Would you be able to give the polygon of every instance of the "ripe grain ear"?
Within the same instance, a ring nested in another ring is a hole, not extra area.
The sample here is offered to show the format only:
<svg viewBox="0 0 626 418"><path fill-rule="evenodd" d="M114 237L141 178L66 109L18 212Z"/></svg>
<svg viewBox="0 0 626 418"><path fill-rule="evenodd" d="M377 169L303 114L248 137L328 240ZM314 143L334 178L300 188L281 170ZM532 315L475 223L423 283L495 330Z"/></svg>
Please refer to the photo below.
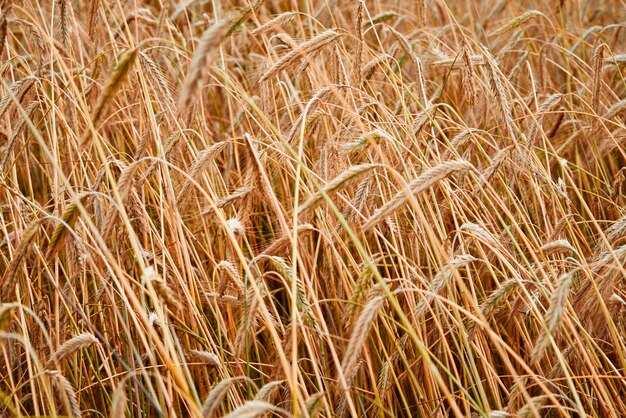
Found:
<svg viewBox="0 0 626 418"><path fill-rule="evenodd" d="M228 378L221 381L214 386L213 387L206 398L202 406L201 412L203 418L211 418L215 416L219 409L222 401L228 392L232 384L243 379L240 377L234 377L232 378Z"/></svg>
<svg viewBox="0 0 626 418"><path fill-rule="evenodd" d="M324 199L342 187L351 182L363 174L379 166L378 164L361 164L349 168L328 183L320 190L313 195L299 207L299 214L304 214L316 207L324 201Z"/></svg>
<svg viewBox="0 0 626 418"><path fill-rule="evenodd" d="M417 178L412 181L401 191L379 208L375 212L362 227L362 231L367 231L402 207L409 200L412 195L419 193L433 186L449 175L456 172L465 172L476 169L471 163L463 160L448 161L426 171Z"/></svg>
<svg viewBox="0 0 626 418"><path fill-rule="evenodd" d="M8 22L5 14L0 19L0 58L1 58L4 51L8 29Z"/></svg>
<svg viewBox="0 0 626 418"><path fill-rule="evenodd" d="M181 112L189 108L195 97L201 90L202 85L204 78L204 74L210 66L214 64L217 54L218 48L225 39L233 21L227 19L217 22L204 32L200 40L186 76L184 80L179 103L179 107Z"/></svg>
<svg viewBox="0 0 626 418"><path fill-rule="evenodd" d="M357 364L360 357L370 330L373 326L377 315L385 300L381 285L376 285L370 291L367 301L356 322L348 343L341 365L341 369L347 382L351 382L358 370Z"/></svg>
<svg viewBox="0 0 626 418"><path fill-rule="evenodd" d="M2 302L7 302L14 300L12 296L16 283L17 274L23 260L26 256L36 237L40 227L44 220L45 219L39 219L39 220L32 222L30 226L26 229L9 265L4 273L0 287L0 297Z"/></svg>
<svg viewBox="0 0 626 418"><path fill-rule="evenodd" d="M46 370L46 375L50 377L57 387L62 394L62 398L66 397L69 403L69 415L78 418L82 416L78 399L77 394L74 388L70 382L63 374L58 371L54 370Z"/></svg>
<svg viewBox="0 0 626 418"><path fill-rule="evenodd" d="M360 0L357 9L356 17L355 22L355 31L357 38L357 44L355 53L354 74L354 80L357 87L362 85L362 75L363 53L364 44L363 29L363 24L364 4L362 0Z"/></svg>
<svg viewBox="0 0 626 418"><path fill-rule="evenodd" d="M262 25L252 31L251 35L256 37L265 34L270 31L275 29L279 29L283 26L287 24L295 18L299 13L294 11L289 11L280 14L276 16Z"/></svg>
<svg viewBox="0 0 626 418"><path fill-rule="evenodd" d="M99 344L99 340L91 333L86 332L75 336L68 340L59 347L52 355L49 361L48 367L51 369L55 362L59 362L68 356L75 352L88 347L95 344Z"/></svg>
<svg viewBox="0 0 626 418"><path fill-rule="evenodd" d="M48 108L43 100L33 100L28 106L22 115L20 111L20 116L17 122L13 128L9 137L0 161L0 172L6 172L8 163L13 149L21 132L28 126L28 122L32 119L36 111ZM30 128L26 131L30 133Z"/></svg>
<svg viewBox="0 0 626 418"><path fill-rule="evenodd" d="M61 42L63 46L67 46L69 41L69 37L71 29L70 24L71 6L71 2L68 0L57 0L56 6L58 11L57 20L58 29L61 37Z"/></svg>
<svg viewBox="0 0 626 418"><path fill-rule="evenodd" d="M91 0L89 9L88 18L88 22L87 26L89 37L93 39L96 31L96 26L98 14L99 12L100 0Z"/></svg>
<svg viewBox="0 0 626 418"><path fill-rule="evenodd" d="M569 290L572 284L574 275L573 273L566 273L560 277L556 288L552 294L550 300L550 305L545 315L540 336L538 338L533 349L532 356L533 360L539 361L543 355L545 351L549 346L552 339L556 337L556 333L561 323L566 309Z"/></svg>
<svg viewBox="0 0 626 418"><path fill-rule="evenodd" d="M47 249L46 258L50 260L54 257L61 247L69 231L73 227L79 216L80 212L79 208L86 203L90 195L88 194L82 194L68 206L62 215L61 221L54 230Z"/></svg>
<svg viewBox="0 0 626 418"><path fill-rule="evenodd" d="M126 388L125 382L120 382L117 386L112 396L111 407L110 411L109 418L116 418L126 416L125 412L127 403Z"/></svg>
<svg viewBox="0 0 626 418"><path fill-rule="evenodd" d="M183 209L191 194L192 187L194 183L200 180L201 176L209 167L215 156L225 148L229 143L229 141L222 141L214 144L199 153L189 169L186 177L179 189L178 196L178 200L177 205Z"/></svg>
<svg viewBox="0 0 626 418"><path fill-rule="evenodd" d="M601 90L603 62L605 50L607 47L605 43L600 43L595 49L593 55L593 59L592 68L593 72L592 89L592 100L591 98L592 109L597 113L600 111L599 107Z"/></svg>
<svg viewBox="0 0 626 418"><path fill-rule="evenodd" d="M464 39L462 46L461 54L462 72L462 86L466 99L471 106L475 106L478 99L478 95L476 83L476 77L473 65L471 61L471 52L467 43Z"/></svg>
<svg viewBox="0 0 626 418"><path fill-rule="evenodd" d="M306 59L307 55L312 54L330 43L340 36L342 35L333 29L328 29L296 47L280 59L261 76L260 81L263 82L273 77L282 71L291 68L297 64L298 62L297 58L302 57Z"/></svg>
<svg viewBox="0 0 626 418"><path fill-rule="evenodd" d="M92 111L91 118L91 122L95 130L101 121L106 107L121 87L128 76L136 59L138 51L135 47L126 51L122 56L110 76ZM91 136L92 132L89 128L85 132L81 141L81 146L84 146Z"/></svg>

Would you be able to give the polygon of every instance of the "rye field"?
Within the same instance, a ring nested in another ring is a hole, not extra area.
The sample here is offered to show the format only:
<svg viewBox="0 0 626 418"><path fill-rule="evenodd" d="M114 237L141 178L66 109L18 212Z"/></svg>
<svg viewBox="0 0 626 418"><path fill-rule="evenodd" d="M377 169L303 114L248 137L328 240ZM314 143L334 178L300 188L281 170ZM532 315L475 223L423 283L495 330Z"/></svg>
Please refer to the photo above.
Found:
<svg viewBox="0 0 626 418"><path fill-rule="evenodd" d="M0 5L0 417L491 417L626 417L626 3L622 0L3 0Z"/></svg>

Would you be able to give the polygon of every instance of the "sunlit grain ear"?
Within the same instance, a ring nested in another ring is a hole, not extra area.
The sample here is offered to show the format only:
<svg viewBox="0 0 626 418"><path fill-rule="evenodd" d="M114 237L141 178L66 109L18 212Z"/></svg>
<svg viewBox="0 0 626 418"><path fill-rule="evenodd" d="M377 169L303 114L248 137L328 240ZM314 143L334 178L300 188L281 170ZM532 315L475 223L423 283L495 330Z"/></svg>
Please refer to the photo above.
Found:
<svg viewBox="0 0 626 418"><path fill-rule="evenodd" d="M1 57L5 47L7 34L8 34L8 22L5 14L0 19L0 59Z"/></svg>
<svg viewBox="0 0 626 418"><path fill-rule="evenodd" d="M68 0L57 0L56 4L58 16L57 19L61 42L63 46L67 46L69 41L69 36L71 31L70 20L72 12L71 7L71 2Z"/></svg>
<svg viewBox="0 0 626 418"><path fill-rule="evenodd" d="M466 41L463 41L461 52L462 72L462 87L464 91L466 99L472 106L476 105L478 100L478 95L476 83L476 76L473 64L471 60L471 52Z"/></svg>
<svg viewBox="0 0 626 418"><path fill-rule="evenodd" d="M204 73L209 70L211 65L214 63L217 53L217 49L225 38L232 23L230 20L223 20L214 24L204 32L200 40L186 76L184 80L179 105L181 111L186 111L189 107L197 94L200 92L204 77Z"/></svg>
<svg viewBox="0 0 626 418"><path fill-rule="evenodd" d="M567 306L568 294L573 281L573 274L569 273L564 275L560 278L556 288L550 298L550 305L544 319L545 327L542 331L534 346L532 356L535 361L539 360L554 338L559 326L560 326Z"/></svg>
<svg viewBox="0 0 626 418"><path fill-rule="evenodd" d="M66 357L73 353L77 351L95 344L98 344L99 342L95 336L90 333L86 332L78 335L64 342L52 355L50 359L51 368L54 362L59 362Z"/></svg>
<svg viewBox="0 0 626 418"><path fill-rule="evenodd" d="M227 394L232 385L234 385L238 380L242 380L242 378L229 378L221 381L212 388L202 405L202 418L212 418L220 409L222 401Z"/></svg>
<svg viewBox="0 0 626 418"><path fill-rule="evenodd" d="M2 302L8 302L14 300L13 294L16 283L18 271L22 266L22 262L24 258L33 245L33 241L35 240L43 222L43 218L31 223L31 225L24 231L20 241L7 268L6 269L2 278L1 293Z"/></svg>
<svg viewBox="0 0 626 418"><path fill-rule="evenodd" d="M365 232L370 229L384 219L391 215L409 200L410 196L428 189L449 175L456 172L466 172L474 169L473 165L466 161L461 160L457 161L451 161L445 162L428 170L408 184L405 190L401 191L374 212L374 214L363 224L362 228Z"/></svg>
<svg viewBox="0 0 626 418"><path fill-rule="evenodd" d="M100 0L92 0L89 6L88 19L87 30L90 37L93 37L96 33L96 27L98 14L99 12Z"/></svg>
<svg viewBox="0 0 626 418"><path fill-rule="evenodd" d="M286 70L293 66L299 62L298 57L306 59L308 56L332 42L342 34L332 29L330 29L325 31L296 47L291 51L285 55L273 65L261 76L260 81L262 82L273 77L282 71Z"/></svg>
<svg viewBox="0 0 626 418"><path fill-rule="evenodd" d="M375 325L374 322L385 300L381 287L376 285L369 293L366 303L357 319L345 352L346 353L342 361L342 371L345 375L346 382L352 382L358 370L358 360L361 356L361 352L368 336L370 329Z"/></svg>
<svg viewBox="0 0 626 418"><path fill-rule="evenodd" d="M6 171L9 165L10 157L18 143L18 139L21 133L24 131L28 134L30 131L29 122L31 122L37 110L45 110L46 106L44 102L40 100L34 100L28 105L23 114L21 114L10 135L5 146L5 148L0 161L0 171Z"/></svg>
<svg viewBox="0 0 626 418"><path fill-rule="evenodd" d="M363 1L359 1L356 15L355 26L354 30L357 38L357 42L355 59L354 66L354 81L357 87L361 85L362 81L363 49L364 51L363 24L363 18L364 10L365 6Z"/></svg>
<svg viewBox="0 0 626 418"><path fill-rule="evenodd" d="M91 115L91 122L96 129L103 118L106 107L121 87L133 67L138 52L135 47L126 51L121 57L109 77L106 84L93 108ZM85 146L91 136L91 132L88 128L83 136L80 146Z"/></svg>
<svg viewBox="0 0 626 418"><path fill-rule="evenodd" d="M378 166L375 164L365 164L351 167L329 182L324 187L324 188L317 192L302 204L299 209L300 213L305 213L319 205L332 194L337 190L353 181L364 173L372 170Z"/></svg>
<svg viewBox="0 0 626 418"><path fill-rule="evenodd" d="M178 201L178 205L183 208L187 200L191 195L192 187L194 183L199 181L202 174L206 171L216 155L228 145L228 141L221 141L223 142L218 142L212 145L208 148L200 152L191 166L180 188Z"/></svg>
<svg viewBox="0 0 626 418"><path fill-rule="evenodd" d="M112 397L109 417L114 418L124 416L127 406L126 386L124 382L121 382L117 387L113 393Z"/></svg>

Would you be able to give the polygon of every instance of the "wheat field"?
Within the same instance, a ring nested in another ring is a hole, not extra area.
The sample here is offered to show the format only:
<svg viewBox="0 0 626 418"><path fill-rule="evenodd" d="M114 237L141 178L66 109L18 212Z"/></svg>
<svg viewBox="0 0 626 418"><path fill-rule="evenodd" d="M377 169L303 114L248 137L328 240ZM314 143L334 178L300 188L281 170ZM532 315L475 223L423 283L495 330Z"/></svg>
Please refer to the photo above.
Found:
<svg viewBox="0 0 626 418"><path fill-rule="evenodd" d="M0 416L166 417L626 417L626 3L622 0L472 0L324 0L6 0L0 4Z"/></svg>

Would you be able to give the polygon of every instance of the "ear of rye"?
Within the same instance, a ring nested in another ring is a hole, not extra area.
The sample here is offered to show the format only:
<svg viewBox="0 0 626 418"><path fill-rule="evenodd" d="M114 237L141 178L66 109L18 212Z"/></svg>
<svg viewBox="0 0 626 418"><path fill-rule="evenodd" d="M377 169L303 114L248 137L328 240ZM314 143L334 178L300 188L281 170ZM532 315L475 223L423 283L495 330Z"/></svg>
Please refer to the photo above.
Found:
<svg viewBox="0 0 626 418"><path fill-rule="evenodd" d="M204 32L190 66L187 75L184 80L179 106L183 110L188 108L200 90L204 79L204 73L214 62L217 55L216 53L218 48L225 39L232 22L229 20L223 20L216 23Z"/></svg>
<svg viewBox="0 0 626 418"><path fill-rule="evenodd" d="M532 357L536 361L540 360L549 345L560 325L567 306L567 299L574 275L573 273L566 273L560 277L557 287L550 297L550 305L545 315L544 319L543 328L533 350Z"/></svg>
<svg viewBox="0 0 626 418"><path fill-rule="evenodd" d="M326 197L333 193L342 187L353 181L363 174L379 166L378 164L372 164L368 163L350 167L327 184L320 190L310 197L299 209L300 214L307 212L319 205L324 199Z"/></svg>
<svg viewBox="0 0 626 418"><path fill-rule="evenodd" d="M402 190L375 212L361 228L365 231L369 230L381 221L389 216L404 205L409 200L411 196L428 189L449 175L456 172L463 172L475 170L474 166L466 160L456 160L445 162L428 170L411 182Z"/></svg>

